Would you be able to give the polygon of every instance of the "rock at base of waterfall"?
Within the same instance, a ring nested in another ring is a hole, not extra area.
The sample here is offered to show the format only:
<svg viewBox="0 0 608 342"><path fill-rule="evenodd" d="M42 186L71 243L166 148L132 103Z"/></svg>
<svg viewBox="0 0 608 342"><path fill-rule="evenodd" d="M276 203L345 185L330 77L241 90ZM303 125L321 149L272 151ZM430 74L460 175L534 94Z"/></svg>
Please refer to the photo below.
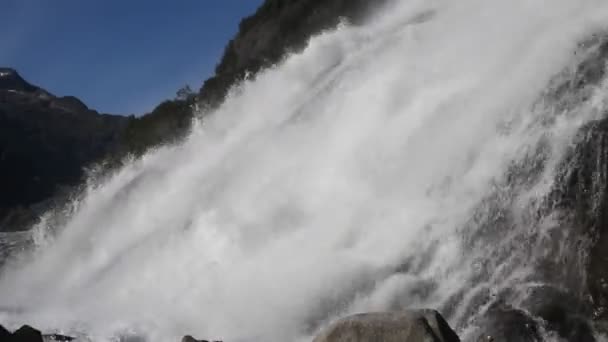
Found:
<svg viewBox="0 0 608 342"><path fill-rule="evenodd" d="M428 341L447 342L460 342L459 338L439 313L434 310L408 310L397 312L371 313L359 314L343 318L330 325L315 338L312 342L365 342L372 341L395 342L424 342Z"/></svg>
<svg viewBox="0 0 608 342"><path fill-rule="evenodd" d="M538 325L536 321L530 317L523 311L509 306L502 303L498 303L490 306L483 316L475 322L480 328L470 341L479 342L509 342L513 341L524 342L542 342Z"/></svg>
<svg viewBox="0 0 608 342"><path fill-rule="evenodd" d="M0 341L8 341L12 338L12 334L6 329L2 326L0 324Z"/></svg>
<svg viewBox="0 0 608 342"><path fill-rule="evenodd" d="M19 330L14 331L9 341L14 342L42 342L43 338L42 334L39 330L35 329L27 325L25 325L18 329Z"/></svg>
<svg viewBox="0 0 608 342"><path fill-rule="evenodd" d="M182 338L181 342L211 342L208 340L199 340L195 338L190 335L187 335ZM219 341L215 340L212 342L221 342L223 341Z"/></svg>
<svg viewBox="0 0 608 342"><path fill-rule="evenodd" d="M12 333L1 325L0 326L0 342L41 342L52 341L65 342L74 340L73 337L57 334L44 335L38 330L28 325L25 325L20 328Z"/></svg>
<svg viewBox="0 0 608 342"><path fill-rule="evenodd" d="M544 328L556 334L561 338L567 341L588 342L595 342L596 340L589 318L592 314L594 302L588 302L578 294L569 292L559 288L554 287L547 285L536 287L530 290L528 298L522 304L531 315L540 318L544 321Z"/></svg>
<svg viewBox="0 0 608 342"><path fill-rule="evenodd" d="M193 337L189 335L187 335L182 338L181 342L209 342L205 340L198 340Z"/></svg>
<svg viewBox="0 0 608 342"><path fill-rule="evenodd" d="M43 335L43 340L46 341L64 342L68 342L73 340L76 338L69 336L57 334L51 334L49 335Z"/></svg>

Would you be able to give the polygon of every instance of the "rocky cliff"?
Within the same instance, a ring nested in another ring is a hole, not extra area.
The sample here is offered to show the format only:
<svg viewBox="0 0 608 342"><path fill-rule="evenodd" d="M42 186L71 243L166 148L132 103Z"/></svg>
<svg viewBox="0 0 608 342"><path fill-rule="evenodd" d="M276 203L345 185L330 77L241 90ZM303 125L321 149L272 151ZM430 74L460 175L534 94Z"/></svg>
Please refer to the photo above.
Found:
<svg viewBox="0 0 608 342"><path fill-rule="evenodd" d="M222 101L228 90L235 82L255 73L262 69L278 62L286 53L298 51L304 47L311 36L329 28L335 27L342 20L355 25L364 21L367 15L385 4L388 0L266 0L255 14L242 20L237 35L227 45L223 56L216 68L215 75L207 80L200 89L199 96L200 101L205 104L215 105Z"/></svg>

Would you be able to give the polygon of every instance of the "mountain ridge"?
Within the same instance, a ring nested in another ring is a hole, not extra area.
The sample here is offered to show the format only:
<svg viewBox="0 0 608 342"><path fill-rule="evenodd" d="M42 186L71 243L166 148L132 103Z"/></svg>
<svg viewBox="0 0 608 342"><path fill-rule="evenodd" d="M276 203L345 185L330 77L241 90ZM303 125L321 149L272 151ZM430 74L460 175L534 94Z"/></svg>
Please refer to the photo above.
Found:
<svg viewBox="0 0 608 342"><path fill-rule="evenodd" d="M21 77L16 70L8 68L0 68L0 96L0 188L4 189L0 197L0 230L24 230L34 223L45 207L44 203L67 187L74 186L82 180L84 167L104 156L117 146L121 133L130 119L126 117L99 113L88 108L82 101L72 96L56 97L42 88L31 84Z"/></svg>

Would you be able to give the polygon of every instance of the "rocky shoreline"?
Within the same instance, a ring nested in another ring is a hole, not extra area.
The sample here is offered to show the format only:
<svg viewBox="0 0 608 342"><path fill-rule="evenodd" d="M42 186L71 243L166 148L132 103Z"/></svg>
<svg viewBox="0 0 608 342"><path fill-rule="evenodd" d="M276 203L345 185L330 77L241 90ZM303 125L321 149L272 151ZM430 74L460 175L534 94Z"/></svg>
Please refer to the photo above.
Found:
<svg viewBox="0 0 608 342"><path fill-rule="evenodd" d="M385 312L362 313L344 317L331 323L319 332L312 342L368 342L372 341L393 342L461 342L460 338L446 320L438 311L430 309L420 309ZM480 328L474 333L468 335L466 341L477 342L541 342L548 336L560 337L567 341L590 342L596 341L590 326L583 320L564 313L546 311L547 319L534 319L526 312L498 302L487 309L484 316L476 325ZM58 334L46 334L26 324L12 333L0 325L0 342L17 342L84 341L75 337ZM180 342L225 342L220 340L200 339L186 334ZM147 338L130 336L117 340L121 342L145 342ZM86 342L96 342L86 338Z"/></svg>
<svg viewBox="0 0 608 342"><path fill-rule="evenodd" d="M325 328L314 338L312 342L366 342L370 341L397 342L424 342L428 341L441 342L460 342L459 338L439 312L428 309L409 310L390 312L363 313L345 317L336 321ZM36 342L59 341L64 342L78 340L74 337L56 334L46 334L28 325L23 326L12 333L0 325L0 342ZM189 335L182 337L181 342L224 342L217 340L198 339ZM137 341L145 342L145 339L137 339ZM503 341L498 339L492 341Z"/></svg>
<svg viewBox="0 0 608 342"><path fill-rule="evenodd" d="M55 341L62 342L75 340L75 338L68 336L56 334L44 334L40 331L28 325L25 325L11 333L7 329L0 325L0 341L5 342L38 342Z"/></svg>
<svg viewBox="0 0 608 342"><path fill-rule="evenodd" d="M370 341L397 342L461 342L460 338L442 315L438 311L429 309L377 312L356 314L339 319L328 325L318 333L312 342L366 342ZM523 311L504 304L496 304L489 307L481 322L478 322L479 330L466 340L476 342L510 342L514 341L529 342L541 342L544 336L565 336L567 341L593 342L595 339L589 326L585 322L564 316L559 319L559 314L551 320L535 320ZM0 325L0 341L17 342L77 341L75 337L57 334L46 334L28 325L23 326L12 333ZM190 335L185 335L180 342L224 342L219 340L198 339ZM126 339L120 338L120 342L133 341L132 336ZM142 342L147 340L139 336L135 341Z"/></svg>

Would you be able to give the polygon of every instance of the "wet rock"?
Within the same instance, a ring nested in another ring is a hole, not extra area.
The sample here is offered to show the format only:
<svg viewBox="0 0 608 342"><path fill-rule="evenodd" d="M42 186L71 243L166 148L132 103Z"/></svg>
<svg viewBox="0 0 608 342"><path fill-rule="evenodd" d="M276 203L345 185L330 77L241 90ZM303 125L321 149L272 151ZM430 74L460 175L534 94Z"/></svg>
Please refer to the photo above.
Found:
<svg viewBox="0 0 608 342"><path fill-rule="evenodd" d="M53 341L62 342L71 341L76 338L64 335L56 334L48 334L44 335L38 330L28 325L24 325L19 329L12 333L2 326L0 324L0 342L47 342Z"/></svg>
<svg viewBox="0 0 608 342"><path fill-rule="evenodd" d="M1 325L0 326L0 341L9 341L9 340L11 337L11 333Z"/></svg>
<svg viewBox="0 0 608 342"><path fill-rule="evenodd" d="M57 334L48 334L50 335L45 335L43 336L45 341L50 341L65 342L74 340L76 338L69 336Z"/></svg>
<svg viewBox="0 0 608 342"><path fill-rule="evenodd" d="M12 334L11 342L44 342L43 337L40 331L31 327L32 326L24 325Z"/></svg>
<svg viewBox="0 0 608 342"><path fill-rule="evenodd" d="M181 342L211 342L208 340L198 340L191 336L192 335L187 335L182 338ZM221 342L223 341L215 340L212 342Z"/></svg>
<svg viewBox="0 0 608 342"><path fill-rule="evenodd" d="M460 342L459 338L439 313L433 310L408 310L410 311L375 313L364 313L343 318L332 324L318 335L312 342L360 342L370 341L399 342L422 342L426 341L443 342Z"/></svg>
<svg viewBox="0 0 608 342"><path fill-rule="evenodd" d="M493 304L487 311L483 318L479 319L476 323L479 329L477 333L471 341L482 342L490 341L497 342L510 342L514 341L523 342L540 342L542 341L540 336L537 323L524 312L520 310L501 304Z"/></svg>
<svg viewBox="0 0 608 342"><path fill-rule="evenodd" d="M608 286L608 252L608 182L608 119L604 118L589 124L581 130L578 143L564 162L564 169L568 170L556 180L557 187L551 196L555 207L564 213L563 227L568 229L570 236L577 238L572 239L567 250L571 260L584 260L576 266L583 272L583 276L579 276L571 282L564 285L573 293L581 293L585 297L589 297L593 307L593 319L601 321L608 320ZM567 275L571 272L559 272Z"/></svg>
<svg viewBox="0 0 608 342"><path fill-rule="evenodd" d="M586 317L590 316L591 306L587 303L580 300L577 296L560 289L549 286L543 286L537 288L532 291L529 297L523 304L533 316L541 318L545 323L545 329L556 333L563 339L567 341L586 342L594 342L595 340L592 330Z"/></svg>
<svg viewBox="0 0 608 342"><path fill-rule="evenodd" d="M547 328L556 332L566 341L573 342L596 342L591 328L585 318L571 314L565 309L557 305L547 304L543 309L541 316L547 323Z"/></svg>
<svg viewBox="0 0 608 342"><path fill-rule="evenodd" d="M198 340L193 337L189 335L187 335L183 337L181 341L184 342L209 342L206 340Z"/></svg>

